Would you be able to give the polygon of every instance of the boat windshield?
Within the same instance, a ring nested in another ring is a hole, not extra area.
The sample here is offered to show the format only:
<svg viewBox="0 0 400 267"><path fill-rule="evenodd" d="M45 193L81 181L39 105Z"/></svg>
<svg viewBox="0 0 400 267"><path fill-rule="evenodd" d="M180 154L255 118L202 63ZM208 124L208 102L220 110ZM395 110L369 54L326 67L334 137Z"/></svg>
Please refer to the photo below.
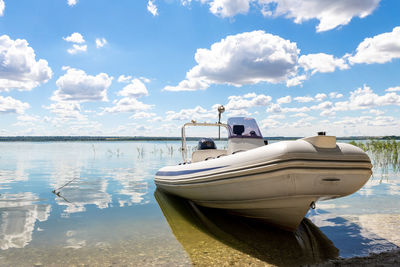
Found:
<svg viewBox="0 0 400 267"><path fill-rule="evenodd" d="M234 118L229 118L227 124L228 124L229 134L228 138L263 138L261 133L255 120L256 119L244 117L232 117Z"/></svg>

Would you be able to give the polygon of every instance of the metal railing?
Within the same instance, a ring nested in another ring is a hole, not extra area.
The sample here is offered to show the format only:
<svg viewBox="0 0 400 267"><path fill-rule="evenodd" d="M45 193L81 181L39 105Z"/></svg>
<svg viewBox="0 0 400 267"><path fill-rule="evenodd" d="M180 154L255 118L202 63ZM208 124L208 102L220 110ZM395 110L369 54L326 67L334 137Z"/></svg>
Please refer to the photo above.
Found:
<svg viewBox="0 0 400 267"><path fill-rule="evenodd" d="M185 123L182 127L181 129L182 141L182 157L185 164L187 161L187 149L186 142L185 127L190 126L208 126L221 127L225 127L228 131L228 125L223 123L202 123L193 122L189 123Z"/></svg>

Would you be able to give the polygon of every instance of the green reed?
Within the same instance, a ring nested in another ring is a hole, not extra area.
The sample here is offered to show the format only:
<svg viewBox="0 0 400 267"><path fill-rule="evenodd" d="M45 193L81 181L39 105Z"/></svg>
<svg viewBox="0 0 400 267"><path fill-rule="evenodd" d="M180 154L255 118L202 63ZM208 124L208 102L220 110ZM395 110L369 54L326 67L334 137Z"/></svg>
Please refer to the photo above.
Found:
<svg viewBox="0 0 400 267"><path fill-rule="evenodd" d="M372 160L375 169L382 169L383 174L387 174L389 170L393 170L395 172L400 172L400 156L399 158L400 150L400 142L395 140L369 140L366 142L361 142L351 141L350 144L354 145L359 147L369 154L369 155Z"/></svg>

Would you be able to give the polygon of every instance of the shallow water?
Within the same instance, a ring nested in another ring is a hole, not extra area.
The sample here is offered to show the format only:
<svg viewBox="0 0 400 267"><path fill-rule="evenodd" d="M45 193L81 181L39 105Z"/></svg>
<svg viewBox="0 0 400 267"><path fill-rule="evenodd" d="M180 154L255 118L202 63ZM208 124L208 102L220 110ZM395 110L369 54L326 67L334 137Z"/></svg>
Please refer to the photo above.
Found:
<svg viewBox="0 0 400 267"><path fill-rule="evenodd" d="M181 161L178 142L70 142L38 143L0 143L0 266L33 266L88 265L92 266L149 265L256 265L294 265L320 262L338 256L347 257L365 255L392 249L400 245L400 231L397 226L400 219L400 175L390 172L382 177L377 169L373 178L357 193L345 198L317 203L317 209L311 210L295 234L284 232L255 221L231 216L223 212L196 207L189 202L158 192L153 181L155 172L162 166L175 164Z"/></svg>

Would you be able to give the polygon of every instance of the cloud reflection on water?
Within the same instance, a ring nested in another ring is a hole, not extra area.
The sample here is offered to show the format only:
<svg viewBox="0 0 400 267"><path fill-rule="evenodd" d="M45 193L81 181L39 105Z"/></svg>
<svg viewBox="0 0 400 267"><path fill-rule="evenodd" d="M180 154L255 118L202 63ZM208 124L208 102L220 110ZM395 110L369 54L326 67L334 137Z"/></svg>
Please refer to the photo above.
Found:
<svg viewBox="0 0 400 267"><path fill-rule="evenodd" d="M139 172L135 172L135 169L129 168L122 168L107 170L99 170L87 177L80 177L83 175L89 175L89 173L82 173L77 170L70 170L68 171L64 168L62 173L57 176L62 178L58 179L54 186L59 188L56 201L59 206L68 206L64 211L64 217L71 213L84 212L87 205L94 205L100 209L108 208L112 205L113 199L118 202L119 207L130 206L134 204L144 204L148 203L144 197L148 192L148 181L145 180L147 173ZM112 188L109 183L113 184Z"/></svg>
<svg viewBox="0 0 400 267"><path fill-rule="evenodd" d="M67 206L64 210L64 217L68 214L86 211L86 205L95 205L97 208L102 209L108 208L112 200L112 196L106 192L108 183L105 179L101 177L97 178L91 178L81 177L76 179L67 186L60 190L60 196L62 197L57 197L56 200L57 204L61 206Z"/></svg>
<svg viewBox="0 0 400 267"><path fill-rule="evenodd" d="M79 157L67 157L61 160L54 160L54 170L52 173L51 182L51 187L55 189L60 194L56 198L56 203L61 206L66 206L61 216L68 217L68 214L87 211L85 206L93 204L102 209L107 208L111 202L112 198L111 195L106 192L108 183L103 177L89 177L84 173L87 162L87 158L82 160L82 155Z"/></svg>
<svg viewBox="0 0 400 267"><path fill-rule="evenodd" d="M34 230L36 221L44 222L48 219L51 210L51 206L46 204L36 204L39 200L36 194L29 192L25 192L23 193L12 194L6 193L0 195L0 249L5 250L11 248L24 248L32 239L32 234Z"/></svg>
<svg viewBox="0 0 400 267"><path fill-rule="evenodd" d="M27 181L28 179L28 174L26 173L24 168L20 165L18 165L16 170L0 170L0 190L12 189L11 188L11 184L16 182Z"/></svg>
<svg viewBox="0 0 400 267"><path fill-rule="evenodd" d="M358 194L366 196L371 196L383 194L394 195L400 195L400 181L397 179L392 178L394 177L390 177L390 179L384 179L380 180L371 178L371 180L366 184L365 184L363 188L359 190Z"/></svg>
<svg viewBox="0 0 400 267"><path fill-rule="evenodd" d="M145 180L149 173L141 171L138 171L132 168L127 169L117 169L112 172L112 179L120 184L122 188L121 188L116 192L119 196L117 197L118 201L120 207L129 206L136 204L145 204L149 201L145 201L144 197L148 192L149 188L148 181Z"/></svg>

